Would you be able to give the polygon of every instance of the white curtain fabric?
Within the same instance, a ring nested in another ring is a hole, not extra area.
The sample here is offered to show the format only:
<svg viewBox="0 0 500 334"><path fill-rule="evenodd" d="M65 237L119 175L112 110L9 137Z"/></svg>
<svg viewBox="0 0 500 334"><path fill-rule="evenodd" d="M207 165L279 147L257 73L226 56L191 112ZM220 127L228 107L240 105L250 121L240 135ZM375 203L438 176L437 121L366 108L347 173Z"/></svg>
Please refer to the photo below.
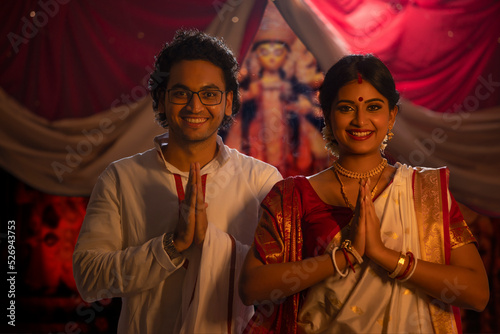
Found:
<svg viewBox="0 0 500 334"><path fill-rule="evenodd" d="M32 113L9 96L0 87L0 123L3 129L0 133L0 166L25 183L37 189L50 194L73 196L89 196L97 178L110 162L140 152L153 147L153 137L165 131L155 122L150 97L145 98L139 102L131 105L123 105L86 118L62 120L51 122Z"/></svg>
<svg viewBox="0 0 500 334"><path fill-rule="evenodd" d="M433 111L414 105L407 101L402 101L401 110L397 118L394 130L395 136L387 147L388 153L398 161L416 166L438 167L447 166L450 170L450 189L454 197L460 202L487 215L500 215L500 107L476 111L469 113L445 114Z"/></svg>

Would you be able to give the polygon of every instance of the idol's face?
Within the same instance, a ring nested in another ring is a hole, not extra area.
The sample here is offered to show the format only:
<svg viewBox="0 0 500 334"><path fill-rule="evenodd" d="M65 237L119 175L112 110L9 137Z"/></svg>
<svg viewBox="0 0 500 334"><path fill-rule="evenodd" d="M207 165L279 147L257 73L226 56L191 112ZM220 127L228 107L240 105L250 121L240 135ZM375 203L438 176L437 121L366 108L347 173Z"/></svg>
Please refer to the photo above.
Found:
<svg viewBox="0 0 500 334"><path fill-rule="evenodd" d="M271 71L275 71L281 68L285 63L288 52L286 46L281 43L277 43L272 42L260 44L256 50L259 62L264 69Z"/></svg>

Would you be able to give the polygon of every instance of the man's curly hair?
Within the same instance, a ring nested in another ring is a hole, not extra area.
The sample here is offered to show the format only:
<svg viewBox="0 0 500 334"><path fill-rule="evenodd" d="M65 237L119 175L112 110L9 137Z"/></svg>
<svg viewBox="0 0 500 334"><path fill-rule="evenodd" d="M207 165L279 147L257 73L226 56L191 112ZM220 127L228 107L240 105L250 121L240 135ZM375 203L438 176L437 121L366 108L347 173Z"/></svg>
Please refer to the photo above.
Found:
<svg viewBox="0 0 500 334"><path fill-rule="evenodd" d="M149 81L149 88L153 101L153 108L155 112L156 121L164 128L168 128L168 123L166 119L165 114L158 111L160 103L164 103L167 84L170 76L170 69L174 64L183 60L204 60L212 63L223 70L226 89L226 91L233 91L232 115L224 117L220 128L227 128L233 121L233 117L238 111L240 107L239 83L237 79L238 69L238 63L232 52L224 42L222 38L218 38L199 31L195 29L182 29L177 31L173 39L170 43L165 43L162 49L155 58L154 71L151 73Z"/></svg>

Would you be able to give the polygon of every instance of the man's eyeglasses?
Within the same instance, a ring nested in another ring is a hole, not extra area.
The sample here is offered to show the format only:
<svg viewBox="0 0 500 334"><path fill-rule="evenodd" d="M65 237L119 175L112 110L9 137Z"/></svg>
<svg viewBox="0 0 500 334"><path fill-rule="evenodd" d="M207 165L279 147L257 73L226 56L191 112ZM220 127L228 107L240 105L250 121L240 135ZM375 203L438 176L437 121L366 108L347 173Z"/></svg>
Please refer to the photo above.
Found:
<svg viewBox="0 0 500 334"><path fill-rule="evenodd" d="M188 89L181 89L173 89L167 90L169 102L173 104L182 105L188 104L192 99L194 94L198 95L201 103L207 106L212 106L220 104L222 100L223 91L211 89L207 90L201 90L197 92L192 91Z"/></svg>

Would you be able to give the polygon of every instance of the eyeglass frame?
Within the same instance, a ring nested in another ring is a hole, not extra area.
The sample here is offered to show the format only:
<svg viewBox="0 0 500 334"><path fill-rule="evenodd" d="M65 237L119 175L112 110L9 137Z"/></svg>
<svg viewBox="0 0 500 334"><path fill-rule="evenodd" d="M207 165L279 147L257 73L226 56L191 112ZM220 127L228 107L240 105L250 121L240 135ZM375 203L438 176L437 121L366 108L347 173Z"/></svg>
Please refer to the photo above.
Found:
<svg viewBox="0 0 500 334"><path fill-rule="evenodd" d="M173 88L166 90L166 91L168 99L169 102L176 105L186 105L190 103L192 99L195 94L197 95L199 100L203 105L208 106L213 106L220 105L222 102L224 93L226 93L229 91L224 91L217 89L202 89L196 92L186 88ZM207 104L203 102L199 94L199 93L204 91L208 91L217 92L221 93L220 101L216 104ZM171 98L169 92L175 90L179 90L188 91L191 93L191 97L184 103L176 103L171 101Z"/></svg>

